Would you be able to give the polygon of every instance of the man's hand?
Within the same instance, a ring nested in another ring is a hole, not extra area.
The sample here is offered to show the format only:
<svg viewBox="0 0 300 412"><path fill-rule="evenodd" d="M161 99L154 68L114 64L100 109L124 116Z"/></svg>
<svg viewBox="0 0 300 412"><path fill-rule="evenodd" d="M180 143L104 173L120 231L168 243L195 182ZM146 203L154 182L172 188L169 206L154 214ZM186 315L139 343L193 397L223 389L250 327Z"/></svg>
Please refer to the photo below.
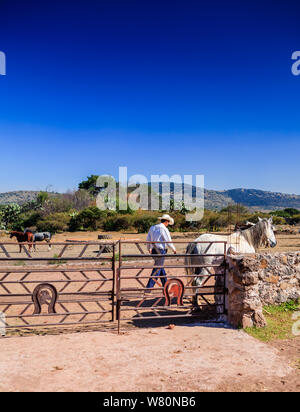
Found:
<svg viewBox="0 0 300 412"><path fill-rule="evenodd" d="M175 249L174 254L178 254L177 253Z"/></svg>

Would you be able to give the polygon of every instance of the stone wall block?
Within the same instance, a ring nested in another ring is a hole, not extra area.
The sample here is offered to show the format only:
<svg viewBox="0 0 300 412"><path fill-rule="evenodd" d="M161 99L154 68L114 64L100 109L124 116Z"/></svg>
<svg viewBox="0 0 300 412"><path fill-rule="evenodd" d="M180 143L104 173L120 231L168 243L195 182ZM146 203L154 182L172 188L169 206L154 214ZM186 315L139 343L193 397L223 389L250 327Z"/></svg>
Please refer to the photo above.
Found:
<svg viewBox="0 0 300 412"><path fill-rule="evenodd" d="M228 260L228 271L227 282L229 294L227 299L228 305L228 320L235 326L241 325L245 327L255 326L262 327L266 324L262 309L264 305L279 304L287 301L291 299L295 300L300 298L300 252L290 252L288 253L259 253L255 255L231 256Z"/></svg>

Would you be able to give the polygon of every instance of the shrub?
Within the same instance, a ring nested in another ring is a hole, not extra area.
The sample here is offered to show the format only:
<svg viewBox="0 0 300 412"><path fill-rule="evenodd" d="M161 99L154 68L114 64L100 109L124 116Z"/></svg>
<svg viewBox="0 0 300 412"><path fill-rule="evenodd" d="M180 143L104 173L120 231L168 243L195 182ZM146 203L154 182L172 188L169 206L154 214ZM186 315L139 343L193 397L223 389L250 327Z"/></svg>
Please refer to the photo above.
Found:
<svg viewBox="0 0 300 412"><path fill-rule="evenodd" d="M32 212L34 213L27 214L23 214L19 217L21 217L23 221L23 225L24 229L28 227L36 226L39 219L40 220L42 218L39 212Z"/></svg>
<svg viewBox="0 0 300 412"><path fill-rule="evenodd" d="M296 215L291 216L293 217L287 218L286 219L287 223L291 225L295 225L300 223L300 214Z"/></svg>
<svg viewBox="0 0 300 412"><path fill-rule="evenodd" d="M108 218L103 224L103 229L106 231L120 231L127 230L131 227L132 223L131 216L129 215L124 215L120 216L116 216Z"/></svg>
<svg viewBox="0 0 300 412"><path fill-rule="evenodd" d="M19 218L21 211L21 207L17 204L13 203L2 207L1 210L1 220L2 226L6 228L6 229L17 222L19 222Z"/></svg>
<svg viewBox="0 0 300 412"><path fill-rule="evenodd" d="M36 225L38 231L48 231L52 233L67 231L68 229L71 218L69 214L67 213L55 213L44 217L37 221Z"/></svg>
<svg viewBox="0 0 300 412"><path fill-rule="evenodd" d="M41 213L45 216L55 213L69 212L72 208L72 202L70 198L66 195L60 195L53 196L49 198L50 199L44 201L43 205L40 208Z"/></svg>
<svg viewBox="0 0 300 412"><path fill-rule="evenodd" d="M92 206L83 210L79 213L74 216L70 219L69 229L72 231L79 230L96 230L100 227L103 222L103 220L107 215L105 211L101 211L98 207Z"/></svg>
<svg viewBox="0 0 300 412"><path fill-rule="evenodd" d="M138 217L133 220L133 226L137 229L138 233L147 233L151 226L157 223L157 218L153 216L149 215L148 216L146 215L147 216L142 216Z"/></svg>
<svg viewBox="0 0 300 412"><path fill-rule="evenodd" d="M273 223L276 225L284 225L286 222L285 218L278 216L273 216Z"/></svg>

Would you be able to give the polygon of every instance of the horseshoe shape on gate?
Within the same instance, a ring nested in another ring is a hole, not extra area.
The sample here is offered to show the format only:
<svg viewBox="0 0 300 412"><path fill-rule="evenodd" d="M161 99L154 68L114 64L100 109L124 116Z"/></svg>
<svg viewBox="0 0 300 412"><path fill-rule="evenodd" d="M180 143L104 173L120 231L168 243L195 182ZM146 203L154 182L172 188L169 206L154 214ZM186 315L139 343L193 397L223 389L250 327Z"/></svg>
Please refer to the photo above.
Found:
<svg viewBox="0 0 300 412"><path fill-rule="evenodd" d="M172 298L177 298L177 305L179 306L183 306L183 302L184 286L183 282L179 279L175 278L176 279L171 279L167 281L164 287L164 294L166 301L165 305L167 306L171 306L171 302Z"/></svg>
<svg viewBox="0 0 300 412"><path fill-rule="evenodd" d="M34 304L34 313L32 314L39 314L41 313L42 305L45 304L48 306L48 313L56 313L55 306L56 301L58 296L56 288L52 285L47 283L42 283L44 284L39 284L34 290L32 295L32 299Z"/></svg>

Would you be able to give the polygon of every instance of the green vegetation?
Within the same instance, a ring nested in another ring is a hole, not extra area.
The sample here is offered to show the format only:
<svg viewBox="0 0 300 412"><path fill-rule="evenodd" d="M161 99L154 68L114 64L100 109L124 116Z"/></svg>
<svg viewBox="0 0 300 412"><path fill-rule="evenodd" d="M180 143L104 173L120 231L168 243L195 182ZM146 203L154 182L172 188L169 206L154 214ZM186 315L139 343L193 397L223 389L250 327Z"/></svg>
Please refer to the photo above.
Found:
<svg viewBox="0 0 300 412"><path fill-rule="evenodd" d="M96 196L100 189L96 186L97 176L92 175L78 185L78 190L62 194L43 191L36 194L34 200L30 196L28 201L21 204L13 203L0 206L0 230L18 230L23 231L26 227L36 231L49 231L53 233L68 231L93 231L97 230L110 231L132 231L140 233L147 232L151 226L157 222L157 217L166 211L131 210L129 206L116 202L116 211L108 210L102 211L96 207ZM249 221L256 223L259 217L268 217L273 216L274 225L295 224L300 223L300 210L293 208L288 208L268 213L259 212L251 213L242 205L231 205L219 210L205 210L203 219L199 222L187 222L185 218L185 205L181 202L179 210L175 210L175 203L171 196L170 203L170 212L175 220L175 225L170 227L170 231L188 231L203 232L228 231L229 215L231 224L243 224ZM119 191L119 185L117 182L116 187L117 196ZM144 187L150 195L150 186ZM131 187L129 192L135 189ZM236 196L241 193L237 191ZM257 192L257 196L262 194Z"/></svg>
<svg viewBox="0 0 300 412"><path fill-rule="evenodd" d="M296 209L292 208L287 208L282 210L271 212L271 216L272 215L276 218L281 219L282 222L290 225L295 225L300 223L300 211Z"/></svg>
<svg viewBox="0 0 300 412"><path fill-rule="evenodd" d="M294 311L300 310L300 301L289 301L277 306L276 305L266 306L264 309L264 314L267 324L267 326L263 328L246 328L245 331L252 336L264 342L267 342L280 339L290 339L295 337L292 332L292 327L295 321L291 318Z"/></svg>
<svg viewBox="0 0 300 412"><path fill-rule="evenodd" d="M98 175L92 175L88 177L87 176L87 180L83 181L78 185L79 189L85 190L89 192L92 196L96 196L99 192L100 191L96 184L97 184Z"/></svg>

